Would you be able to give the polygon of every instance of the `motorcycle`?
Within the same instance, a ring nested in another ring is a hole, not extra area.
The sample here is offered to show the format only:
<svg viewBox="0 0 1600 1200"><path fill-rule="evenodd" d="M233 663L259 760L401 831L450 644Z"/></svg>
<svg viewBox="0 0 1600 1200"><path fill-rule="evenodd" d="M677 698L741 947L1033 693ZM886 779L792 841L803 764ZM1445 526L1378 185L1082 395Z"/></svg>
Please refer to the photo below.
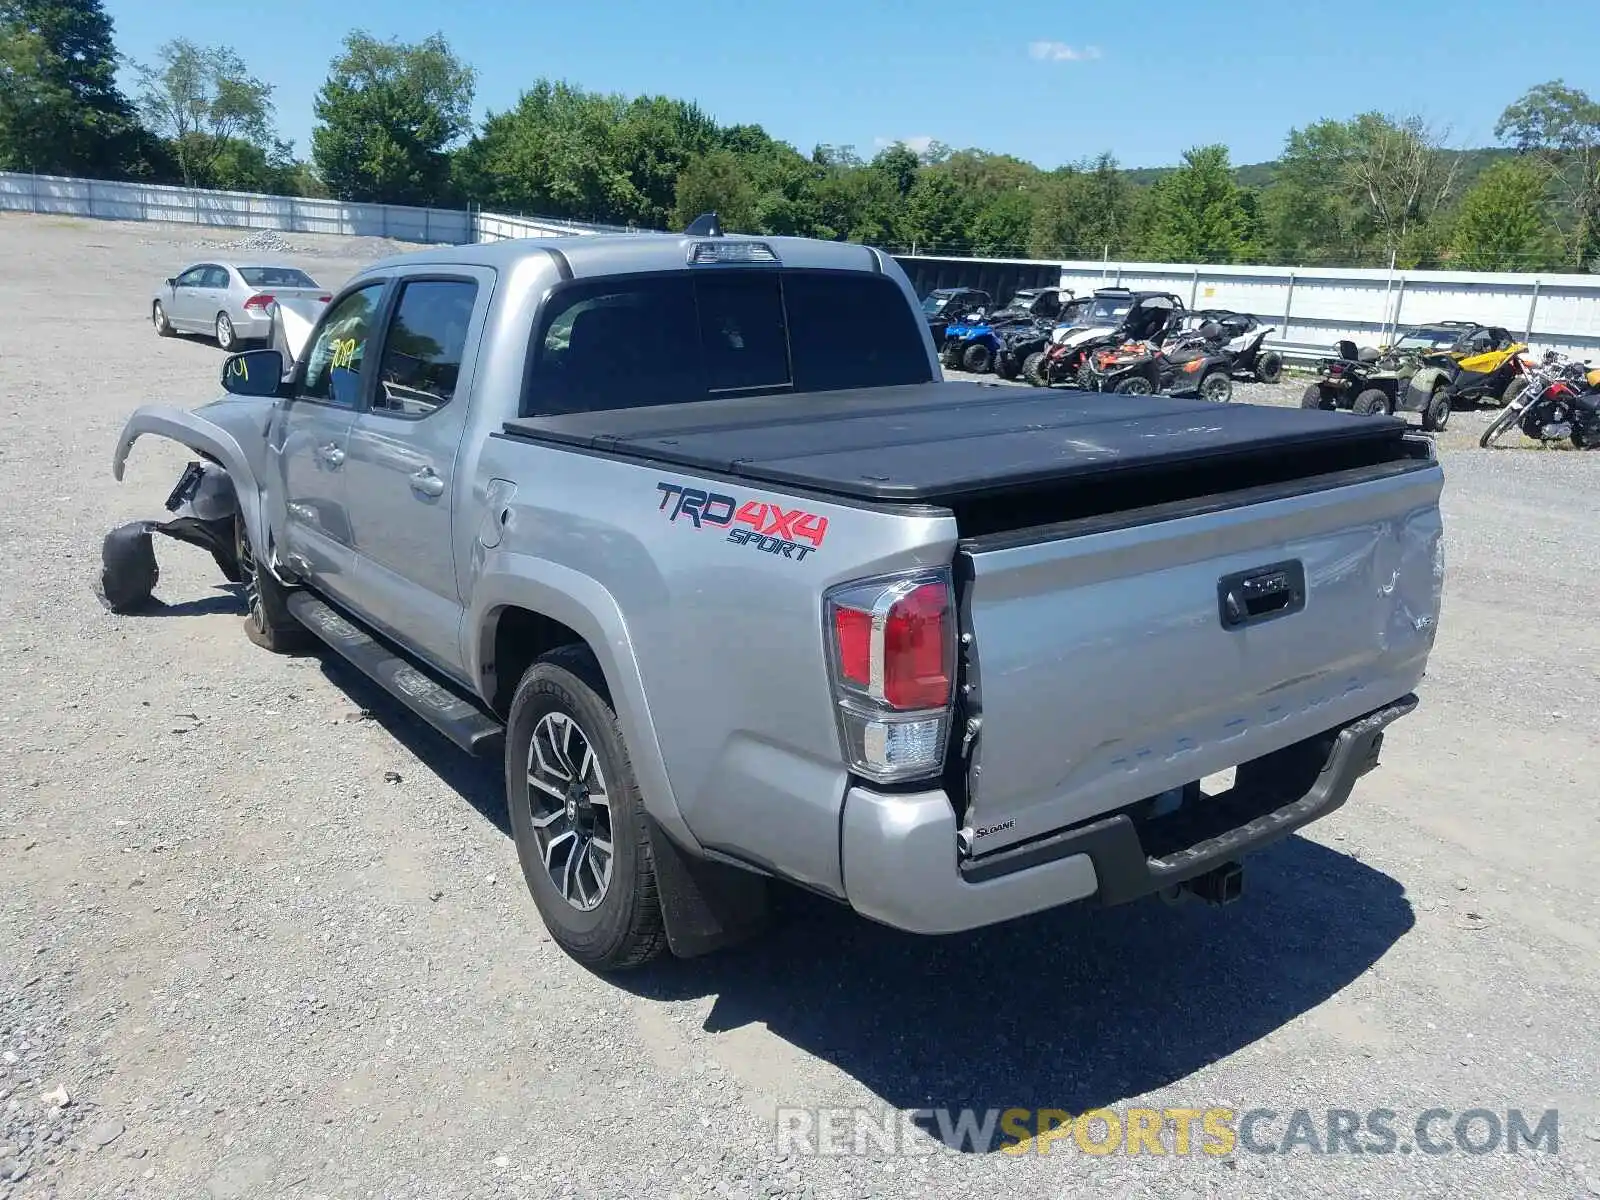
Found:
<svg viewBox="0 0 1600 1200"><path fill-rule="evenodd" d="M1531 440L1547 443L1569 440L1575 449L1600 449L1600 370L1591 370L1588 363L1571 359L1555 351L1547 351L1538 364L1526 369L1527 385L1504 407L1480 437L1480 447L1487 449L1514 427Z"/></svg>
<svg viewBox="0 0 1600 1200"><path fill-rule="evenodd" d="M1227 335L1217 323L1208 323L1196 329L1185 330L1169 336L1164 343L1134 342L1090 354L1088 379L1091 389L1133 395L1147 395L1159 392L1196 395L1211 402L1226 403L1232 399L1232 376L1236 357L1223 344Z"/></svg>

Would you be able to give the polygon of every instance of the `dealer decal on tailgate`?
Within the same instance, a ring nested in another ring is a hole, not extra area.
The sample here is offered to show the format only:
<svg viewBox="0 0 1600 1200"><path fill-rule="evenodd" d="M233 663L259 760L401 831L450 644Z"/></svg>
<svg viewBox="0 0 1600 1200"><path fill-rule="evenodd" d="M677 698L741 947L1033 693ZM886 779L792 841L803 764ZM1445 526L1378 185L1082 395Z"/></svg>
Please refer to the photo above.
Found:
<svg viewBox="0 0 1600 1200"><path fill-rule="evenodd" d="M735 497L662 481L656 486L661 494L659 510L668 514L669 522L685 520L698 529L726 530L726 540L801 562L822 546L828 527L828 518L798 508L788 509L771 501L755 500L741 501Z"/></svg>

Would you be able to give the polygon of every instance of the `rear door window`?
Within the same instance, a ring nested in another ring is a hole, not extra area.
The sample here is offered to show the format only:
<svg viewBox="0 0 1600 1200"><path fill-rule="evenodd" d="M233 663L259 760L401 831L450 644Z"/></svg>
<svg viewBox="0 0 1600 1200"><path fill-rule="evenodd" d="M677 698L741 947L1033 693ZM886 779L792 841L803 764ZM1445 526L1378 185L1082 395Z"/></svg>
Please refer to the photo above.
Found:
<svg viewBox="0 0 1600 1200"><path fill-rule="evenodd" d="M413 418L424 417L452 401L460 372L478 289L476 282L461 280L420 280L403 283L384 341L377 388L372 403L373 410Z"/></svg>

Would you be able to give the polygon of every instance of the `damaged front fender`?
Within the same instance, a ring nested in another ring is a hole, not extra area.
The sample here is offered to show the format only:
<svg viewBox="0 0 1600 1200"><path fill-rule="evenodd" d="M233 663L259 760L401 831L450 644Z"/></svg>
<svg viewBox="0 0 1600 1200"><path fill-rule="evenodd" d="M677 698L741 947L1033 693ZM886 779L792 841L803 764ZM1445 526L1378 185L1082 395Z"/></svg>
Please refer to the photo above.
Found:
<svg viewBox="0 0 1600 1200"><path fill-rule="evenodd" d="M111 474L121 482L132 445L144 434L167 438L186 446L221 466L231 480L240 515L252 546L266 548L271 546L270 525L263 488L269 455L267 438L274 402L266 398L229 397L190 411L167 405L145 405L135 411L125 425L114 449ZM271 568L271 554L258 554L258 560Z"/></svg>

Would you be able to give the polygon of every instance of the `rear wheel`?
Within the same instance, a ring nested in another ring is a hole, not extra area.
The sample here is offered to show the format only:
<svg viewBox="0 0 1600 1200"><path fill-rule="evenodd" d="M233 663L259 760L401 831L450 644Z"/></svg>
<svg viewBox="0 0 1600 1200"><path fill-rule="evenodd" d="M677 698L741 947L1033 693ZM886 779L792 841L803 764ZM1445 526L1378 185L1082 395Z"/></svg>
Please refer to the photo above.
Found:
<svg viewBox="0 0 1600 1200"><path fill-rule="evenodd" d="M1022 367L1022 376L1031 385L1037 387L1043 387L1048 385L1043 372L1045 353L1041 351L1029 355L1024 361Z"/></svg>
<svg viewBox="0 0 1600 1200"><path fill-rule="evenodd" d="M1447 388L1441 387L1433 392L1422 414L1422 424L1425 432L1445 432L1451 413L1451 402Z"/></svg>
<svg viewBox="0 0 1600 1200"><path fill-rule="evenodd" d="M1116 394L1133 395L1149 395L1153 393L1153 388L1150 380L1142 376L1134 376L1118 382L1113 389Z"/></svg>
<svg viewBox="0 0 1600 1200"><path fill-rule="evenodd" d="M1323 390L1320 385L1313 384L1307 387L1302 396L1301 405L1302 409L1332 409L1336 406L1332 399L1324 395Z"/></svg>
<svg viewBox="0 0 1600 1200"><path fill-rule="evenodd" d="M1077 370L1075 377L1075 384L1079 389L1089 391L1097 390L1097 382L1092 368L1086 360Z"/></svg>
<svg viewBox="0 0 1600 1200"><path fill-rule="evenodd" d="M1008 352L1002 352L995 357L994 372L998 378L1010 381L1017 379L1019 372L1019 365L1015 356Z"/></svg>
<svg viewBox="0 0 1600 1200"><path fill-rule="evenodd" d="M962 354L961 361L962 368L968 372L980 374L989 372L991 368L991 356L989 347L980 343L976 343L967 347Z"/></svg>
<svg viewBox="0 0 1600 1200"><path fill-rule="evenodd" d="M598 665L586 647L565 647L541 658L525 673L514 696L507 725L505 759L506 792L514 840L527 885L553 939L578 962L598 970L619 970L640 965L659 955L666 943L645 811L623 738Z"/></svg>
<svg viewBox="0 0 1600 1200"><path fill-rule="evenodd" d="M1359 393L1352 403L1350 411L1357 415L1386 415L1389 410L1388 397L1382 389L1370 388Z"/></svg>
<svg viewBox="0 0 1600 1200"><path fill-rule="evenodd" d="M1231 401L1233 387L1231 378L1225 370L1216 370L1204 377L1200 385L1199 394L1202 399L1216 403L1223 403Z"/></svg>
<svg viewBox="0 0 1600 1200"><path fill-rule="evenodd" d="M1510 405L1516 401L1529 385L1529 380L1524 374L1513 377L1508 383L1499 401L1502 405Z"/></svg>
<svg viewBox="0 0 1600 1200"><path fill-rule="evenodd" d="M1265 351L1258 356L1256 366L1256 376L1262 383L1275 384L1281 379L1283 367L1283 358L1280 352L1274 351Z"/></svg>

